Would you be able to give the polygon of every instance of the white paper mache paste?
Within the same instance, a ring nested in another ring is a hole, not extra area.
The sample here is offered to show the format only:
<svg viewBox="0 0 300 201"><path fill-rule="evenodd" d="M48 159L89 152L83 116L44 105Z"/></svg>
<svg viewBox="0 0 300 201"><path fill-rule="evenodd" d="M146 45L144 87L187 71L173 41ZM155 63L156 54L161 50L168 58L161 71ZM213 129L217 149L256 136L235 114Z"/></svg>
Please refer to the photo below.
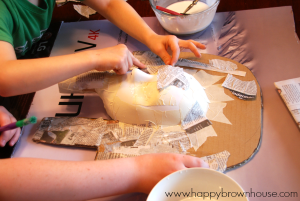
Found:
<svg viewBox="0 0 300 201"><path fill-rule="evenodd" d="M103 101L106 110L112 119L118 120L125 123L134 124L142 124L152 122L158 125L176 125L181 124L181 122L186 116L197 101L206 115L209 105L209 100L201 84L191 75L184 72L184 76L188 79L190 87L185 90L172 85L170 85L160 90L157 89L157 75L150 75L138 69L135 69L125 75L121 76L116 75L108 76L103 87L95 89Z"/></svg>

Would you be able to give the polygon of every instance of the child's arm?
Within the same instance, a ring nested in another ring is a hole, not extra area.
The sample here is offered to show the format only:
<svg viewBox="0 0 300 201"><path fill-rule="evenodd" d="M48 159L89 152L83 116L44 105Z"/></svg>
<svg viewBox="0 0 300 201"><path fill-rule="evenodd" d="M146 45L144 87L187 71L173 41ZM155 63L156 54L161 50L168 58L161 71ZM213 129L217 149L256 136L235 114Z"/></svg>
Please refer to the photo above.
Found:
<svg viewBox="0 0 300 201"><path fill-rule="evenodd" d="M153 52L160 56L166 64L173 65L177 62L179 55L180 51L180 47L186 48L191 50L195 55L195 56L200 57L200 51L196 48L205 49L205 45L195 41L191 40L181 40L176 37L171 35L167 36L157 35L143 20L135 11L131 6L123 0L103 0L99 1L91 0L85 0L82 2L91 7L100 13L105 17L124 31L141 42L148 46L151 50ZM172 51L172 59L167 52L168 46Z"/></svg>
<svg viewBox="0 0 300 201"><path fill-rule="evenodd" d="M9 42L0 41L0 96L10 96L38 91L74 76L90 70L96 69L100 71L109 70L115 70L117 73L122 74L126 73L133 63L142 68L144 67L130 52L125 45L118 45L113 47L97 50L93 50L61 56L46 58L35 59L17 60L15 54L13 47Z"/></svg>
<svg viewBox="0 0 300 201"><path fill-rule="evenodd" d="M0 200L73 200L85 200L119 194L134 192L140 192L149 193L156 183L164 177L175 171L191 167L208 167L208 165L198 158L184 155L172 154L150 154L132 158L107 160L103 161L86 161L82 162L58 161L39 159L20 158L12 159L4 159L0 161Z"/></svg>
<svg viewBox="0 0 300 201"><path fill-rule="evenodd" d="M16 143L20 135L20 128L15 128L17 129L10 130L0 133L0 146L3 147L5 146L8 141L9 143L9 145L12 146ZM4 126L17 121L13 116L13 115L8 112L3 106L0 106L0 127Z"/></svg>

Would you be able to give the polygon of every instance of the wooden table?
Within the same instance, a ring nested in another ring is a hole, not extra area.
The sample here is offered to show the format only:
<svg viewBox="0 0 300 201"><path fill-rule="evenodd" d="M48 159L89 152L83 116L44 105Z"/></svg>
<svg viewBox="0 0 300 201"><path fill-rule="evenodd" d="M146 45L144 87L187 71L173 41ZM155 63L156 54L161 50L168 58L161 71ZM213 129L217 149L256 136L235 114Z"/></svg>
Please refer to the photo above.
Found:
<svg viewBox="0 0 300 201"><path fill-rule="evenodd" d="M271 7L286 6L292 6L294 15L296 30L299 38L300 36L300 0L265 0L261 1L247 0L221 0L217 10L217 12L222 12L243 10L265 8ZM6 98L0 97L0 104L7 108L18 120L25 118L28 112L34 96L34 93L27 94L11 97ZM93 20L106 19L99 14L93 15L88 19L78 14L73 8L73 4L77 4L78 3L69 2L63 6L55 8L52 21L55 22L63 21L67 22ZM128 0L127 2L143 17L148 17L155 16L152 10L148 0ZM5 158L10 157L11 152L12 148L8 146L4 148L0 148L0 158Z"/></svg>

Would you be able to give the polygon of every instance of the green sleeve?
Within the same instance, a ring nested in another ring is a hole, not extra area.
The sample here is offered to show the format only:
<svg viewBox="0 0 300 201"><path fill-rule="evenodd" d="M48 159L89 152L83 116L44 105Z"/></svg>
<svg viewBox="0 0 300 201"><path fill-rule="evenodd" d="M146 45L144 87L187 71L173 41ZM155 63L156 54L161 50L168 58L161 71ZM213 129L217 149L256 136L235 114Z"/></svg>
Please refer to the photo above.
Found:
<svg viewBox="0 0 300 201"><path fill-rule="evenodd" d="M0 41L4 41L8 42L13 45L13 39L12 35L13 27L13 21L11 16L5 4L1 1L0 2Z"/></svg>

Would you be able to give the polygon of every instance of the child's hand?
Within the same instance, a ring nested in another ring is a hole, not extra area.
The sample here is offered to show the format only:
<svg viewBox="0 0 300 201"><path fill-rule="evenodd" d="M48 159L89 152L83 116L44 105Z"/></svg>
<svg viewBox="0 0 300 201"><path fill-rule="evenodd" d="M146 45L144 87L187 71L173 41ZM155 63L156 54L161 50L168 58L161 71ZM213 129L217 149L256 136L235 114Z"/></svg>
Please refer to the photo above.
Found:
<svg viewBox="0 0 300 201"><path fill-rule="evenodd" d="M125 45L121 44L119 44L119 45L111 47L98 50L95 50L96 62L96 70L103 71L109 70L113 70L118 74L125 74L128 70L133 64L141 68L145 68L146 66L139 61L139 60L135 58Z"/></svg>
<svg viewBox="0 0 300 201"><path fill-rule="evenodd" d="M20 128L15 128L17 129L10 130L0 133L0 146L3 147L4 147L7 142L10 141L8 145L13 146L17 141L20 135ZM0 106L0 127L4 126L11 123L16 122L16 119L2 106Z"/></svg>
<svg viewBox="0 0 300 201"><path fill-rule="evenodd" d="M148 39L150 40L146 43L151 50L153 52L159 56L161 57L165 64L169 65L173 65L177 62L179 55L180 51L180 48L190 49L193 52L196 57L200 57L201 55L198 48L202 49L206 49L205 45L193 40L183 40L179 39L175 36L171 35L165 35L167 36L161 35L155 35L152 37ZM169 47L172 52L172 58L167 51Z"/></svg>
<svg viewBox="0 0 300 201"><path fill-rule="evenodd" d="M138 170L137 175L140 178L138 187L137 188L139 192L149 193L152 189L161 179L170 174L176 171L188 168L195 167L202 167L209 168L208 164L203 161L203 160L199 158L186 155L174 154L164 153L166 154L149 154L140 156L135 158Z"/></svg>

